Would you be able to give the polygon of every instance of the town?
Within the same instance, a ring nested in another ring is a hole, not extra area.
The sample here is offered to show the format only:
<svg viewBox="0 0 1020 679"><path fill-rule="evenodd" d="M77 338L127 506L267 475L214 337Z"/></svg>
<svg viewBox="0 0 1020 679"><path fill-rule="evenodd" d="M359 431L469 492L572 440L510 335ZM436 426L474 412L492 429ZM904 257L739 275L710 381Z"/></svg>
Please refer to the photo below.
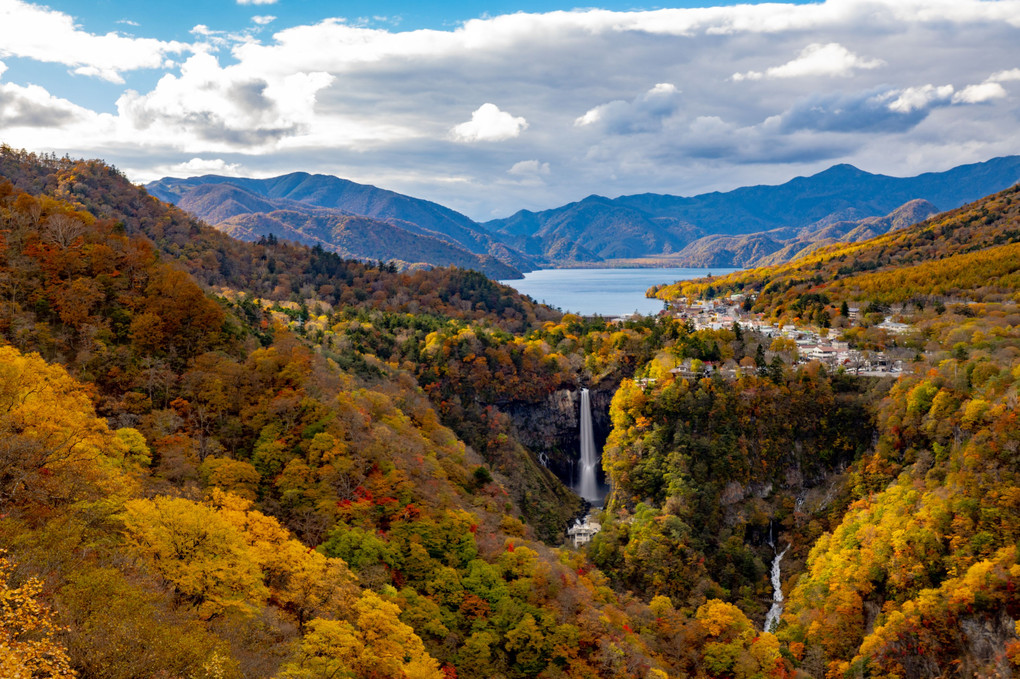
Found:
<svg viewBox="0 0 1020 679"><path fill-rule="evenodd" d="M904 370L904 363L917 355L913 350L899 348L880 350L872 350L855 347L848 340L839 338L839 330L832 328L773 324L748 311L747 297L738 293L721 300L681 300L670 303L665 312L677 318L689 320L697 330L707 329L716 330L739 327L742 332L753 332L773 340L769 348L774 353L783 353L794 363L802 364L817 361L831 369L842 369L857 375L881 377L901 374ZM734 360L719 364L688 359L672 371L686 378L710 376L717 371L723 377L735 377L740 367ZM874 326L893 338L911 331L911 325L893 321L890 315ZM858 307L851 306L847 308L849 321L856 322L863 314Z"/></svg>

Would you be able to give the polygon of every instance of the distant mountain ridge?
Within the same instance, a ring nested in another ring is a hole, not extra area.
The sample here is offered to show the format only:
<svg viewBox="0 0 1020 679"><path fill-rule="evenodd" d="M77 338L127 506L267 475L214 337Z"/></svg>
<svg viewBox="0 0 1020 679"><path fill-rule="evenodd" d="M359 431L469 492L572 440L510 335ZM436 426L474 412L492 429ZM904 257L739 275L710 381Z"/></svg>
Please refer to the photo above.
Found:
<svg viewBox="0 0 1020 679"><path fill-rule="evenodd" d="M786 247L780 244L774 248L763 242L769 232L778 229L801 229L826 222L857 221L871 217L885 217L914 199L924 200L943 212L1009 187L1020 181L1020 156L1009 156L954 168L948 171L901 178L872 174L843 163L810 177L798 177L780 185L760 185L687 197L658 194L640 194L611 199L595 195L555 209L538 212L521 211L508 218L485 222L483 226L528 254L550 256L562 251L562 242L574 242L577 250L604 259L675 254L673 262L679 265L697 265L714 257L711 265L747 266ZM703 237L748 235L758 234L764 246L762 254L734 260L724 253L732 243L722 240L715 251L704 242L688 252L686 248ZM609 240L602 227L608 224L613 232L628 234L628 239ZM657 249L642 250L629 244L638 242ZM792 232L776 234L783 240L792 236Z"/></svg>
<svg viewBox="0 0 1020 679"><path fill-rule="evenodd" d="M210 175L185 179L165 178L145 186L156 197L174 204L217 227L222 225L240 237L253 238L270 233L307 243L317 242L325 247L332 245L322 225L297 230L292 219L283 222L268 220L263 216L282 210L297 213L336 224L344 217L360 216L359 229L346 228L344 242L331 249L351 257L390 259L441 266L452 264L481 271L494 278L516 278L535 267L529 259L514 251L466 216L436 203L331 176L299 172L268 179L239 178ZM393 243L393 252L379 247L379 242Z"/></svg>
<svg viewBox="0 0 1020 679"><path fill-rule="evenodd" d="M937 212L950 210L1016 184L1020 177L1020 156L1010 156L905 178L873 174L843 163L812 176L795 178L780 185L759 185L686 197L651 193L609 198L596 195L553 209L538 212L522 210L510 217L480 224L460 213L433 202L331 176L299 172L264 180L210 175L185 179L165 178L147 185L149 192L232 234L249 239L269 234L324 246L347 256L390 260L439 266L452 264L481 271L494 278L514 278L539 266L557 267L641 260L660 265L693 266L751 266L783 262L829 243L858 241L916 223Z"/></svg>
<svg viewBox="0 0 1020 679"><path fill-rule="evenodd" d="M684 248L676 257L683 259L687 266L706 267L733 266L763 266L790 261L827 245L863 241L923 221L940 211L928 201L916 199L906 203L886 216L839 220L836 215L802 228L789 227L742 235L729 235L717 234L701 238ZM853 209L846 214L856 214Z"/></svg>

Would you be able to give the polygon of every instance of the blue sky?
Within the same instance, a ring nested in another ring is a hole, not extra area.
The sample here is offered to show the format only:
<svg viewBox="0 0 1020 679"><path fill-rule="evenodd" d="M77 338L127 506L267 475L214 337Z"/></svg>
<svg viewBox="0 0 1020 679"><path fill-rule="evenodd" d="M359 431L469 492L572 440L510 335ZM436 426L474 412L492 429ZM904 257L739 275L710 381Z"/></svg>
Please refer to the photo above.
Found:
<svg viewBox="0 0 1020 679"><path fill-rule="evenodd" d="M828 0L812 3L673 3L659 6L614 1L593 6L545 3L318 2L303 0L150 3L0 0L0 142L33 150L107 159L136 181L207 173L268 176L299 170L332 174L438 201L480 220L567 203L593 193L612 196L650 191L688 195L756 183L777 183L845 161L870 171L904 176L1020 152L1020 0Z"/></svg>
<svg viewBox="0 0 1020 679"><path fill-rule="evenodd" d="M49 7L77 17L84 28L94 32L120 31L145 33L167 40L187 40L196 21L218 29L237 30L247 25L253 16L275 15L279 24L289 26L314 23L328 17L345 17L349 22L408 30L424 28L449 29L471 19L519 12L538 13L595 7L622 12L660 9L666 7L686 8L763 3L717 2L677 2L666 4L631 2L603 2L596 5L524 0L512 2L417 1L385 2L362 0L335 2L316 0L286 0L240 3L228 0L161 2L147 2L59 0L45 3ZM807 0L796 0L790 4L807 4Z"/></svg>

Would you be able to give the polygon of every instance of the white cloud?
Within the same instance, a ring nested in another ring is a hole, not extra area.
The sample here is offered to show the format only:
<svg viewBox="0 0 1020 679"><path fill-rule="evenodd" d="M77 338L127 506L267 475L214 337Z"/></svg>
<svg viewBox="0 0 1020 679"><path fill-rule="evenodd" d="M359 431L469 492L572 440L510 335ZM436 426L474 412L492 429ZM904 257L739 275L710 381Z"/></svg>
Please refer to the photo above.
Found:
<svg viewBox="0 0 1020 679"><path fill-rule="evenodd" d="M1020 68L1012 68L1014 69L1005 70L994 73L987 80L987 82L1003 82L1020 80Z"/></svg>
<svg viewBox="0 0 1020 679"><path fill-rule="evenodd" d="M888 109L898 113L909 113L927 108L932 104L949 101L953 94L955 88L951 85L937 86L928 84L923 86L909 87L900 91L891 93L885 97L890 100L888 104Z"/></svg>
<svg viewBox="0 0 1020 679"><path fill-rule="evenodd" d="M997 99L1005 98L1008 95L1004 87L997 82L988 82L980 84L971 85L954 94L952 98L953 103L975 104L988 102Z"/></svg>
<svg viewBox="0 0 1020 679"><path fill-rule="evenodd" d="M168 173L174 176L194 176L208 174L214 174L228 176L239 176L241 168L240 163L228 163L221 158L207 159L196 157L188 161L176 164L169 168Z"/></svg>
<svg viewBox="0 0 1020 679"><path fill-rule="evenodd" d="M0 129L4 130L6 141L20 133L34 139L50 136L63 137L61 129L85 123L94 123L97 118L96 114L67 100L52 95L42 87L35 85L24 86L11 83L0 83Z"/></svg>
<svg viewBox="0 0 1020 679"><path fill-rule="evenodd" d="M268 15L258 15L252 17L252 22L260 26L263 26L273 22L278 18L276 16Z"/></svg>
<svg viewBox="0 0 1020 679"><path fill-rule="evenodd" d="M275 4L278 0L236 0L238 5L268 5Z"/></svg>
<svg viewBox="0 0 1020 679"><path fill-rule="evenodd" d="M507 172L512 175L525 176L549 175L551 171L549 163L536 160L526 160L515 163Z"/></svg>
<svg viewBox="0 0 1020 679"><path fill-rule="evenodd" d="M545 186L545 179L551 175L551 168L549 163L536 160L526 160L515 163L506 173L514 177L514 184L518 186L525 186L537 188Z"/></svg>
<svg viewBox="0 0 1020 679"><path fill-rule="evenodd" d="M455 126L449 131L455 140L463 142L496 141L504 141L518 137L528 126L527 120L522 117L516 117L499 109L495 104L485 103L472 113L471 120Z"/></svg>
<svg viewBox="0 0 1020 679"><path fill-rule="evenodd" d="M0 78L7 69L8 68L4 62L0 61Z"/></svg>
<svg viewBox="0 0 1020 679"><path fill-rule="evenodd" d="M179 77L171 74L163 76L152 91L143 95L129 90L116 102L120 116L137 130L168 135L183 142L200 142L197 147L212 150L232 149L253 152L270 148L282 138L305 132L314 120L317 93L332 83L335 77L326 73L295 73L281 77L262 78L235 67L222 68L213 54L195 54L181 66Z"/></svg>
<svg viewBox="0 0 1020 679"><path fill-rule="evenodd" d="M574 120L574 127L598 126L601 130L614 134L630 134L642 132L653 132L662 129L664 122L676 113L680 106L680 90L671 83L659 83L631 101L617 100L596 106Z"/></svg>
<svg viewBox="0 0 1020 679"><path fill-rule="evenodd" d="M116 83L123 83L122 72L147 68L160 68L168 54L180 54L191 50L190 46L181 42L128 37L114 33L95 35L79 29L70 15L17 0L0 0L0 56L12 56L69 66L77 74L97 77Z"/></svg>
<svg viewBox="0 0 1020 679"><path fill-rule="evenodd" d="M871 70L886 64L882 59L864 59L851 52L843 46L837 43L820 44L814 43L804 48L797 58L780 66L772 67L763 72L755 71L733 74L732 79L736 81L747 80L759 80L763 78L790 78L814 76L844 77L849 76L857 69Z"/></svg>

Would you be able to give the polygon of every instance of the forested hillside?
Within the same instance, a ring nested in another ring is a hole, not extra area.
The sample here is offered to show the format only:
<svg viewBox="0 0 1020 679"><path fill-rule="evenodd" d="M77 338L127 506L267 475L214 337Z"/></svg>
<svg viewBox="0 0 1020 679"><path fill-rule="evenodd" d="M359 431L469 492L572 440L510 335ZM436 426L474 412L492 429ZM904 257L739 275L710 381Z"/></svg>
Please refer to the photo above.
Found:
<svg viewBox="0 0 1020 679"><path fill-rule="evenodd" d="M662 298L727 296L736 291L747 297L744 306L778 322L825 325L860 346L901 346L915 354L913 369L871 398L876 440L848 471L849 508L833 528L806 544L796 531L789 537L794 547L810 548L804 573L791 579L792 590L778 635L795 659L814 676L1012 676L1020 664L1016 625L1020 604L1015 593L1020 570L1017 551L1020 468L1015 452L1020 431L1016 417L1017 378L1020 373L1020 313L1017 308L1018 191L1016 187L917 225L858 245L827 248L790 264L662 288L656 292ZM889 315L906 323L907 332L889 333L879 323Z"/></svg>
<svg viewBox="0 0 1020 679"><path fill-rule="evenodd" d="M1020 668L1017 449L1016 399L1020 370L1020 324L1008 262L1016 231L1015 191L855 248L871 266L847 274L826 250L802 265L691 284L683 292L707 296L762 287L748 306L774 318L808 323L829 313L831 329L861 346L896 345L917 359L903 377L874 378L798 361L790 343L734 325L712 331L671 315L616 324L555 313L475 273L452 268L403 273L272 239L241 243L150 197L103 163L39 157L4 148L0 163L0 675L21 677L542 678L573 677L705 678L1009 676ZM613 488L594 543L579 550L561 546L567 522L584 511L581 500L543 464L564 450L539 449L521 428L550 427L581 386L613 397L603 465ZM953 286L908 293L885 280L873 287L852 281L908 270L929 265ZM781 569L787 608L775 633L761 630L771 600L770 565L789 544ZM896 311L913 329L896 337L877 327L879 310L896 299L914 303ZM972 274L969 257L1001 267L994 287ZM857 319L842 313L844 300L862 307ZM820 289L829 270L844 287Z"/></svg>
<svg viewBox="0 0 1020 679"><path fill-rule="evenodd" d="M556 355L573 343L553 321L529 339L515 338L502 328L526 328L555 315L476 275L444 270L401 275L282 243L240 244L147 197L99 162L79 163L4 151L0 199L3 381L0 542L3 546L0 663L4 676L332 677L663 676L700 672L702 652L720 642L764 672L783 666L774 641L762 642L737 608L707 600L692 609L615 591L582 553L553 550L534 538L549 531L528 518L540 495L512 496L523 480L492 449L467 447L441 420L469 429L485 423L471 393L486 383L487 361L519 379L479 399L528 398L566 379L555 371L578 359ZM590 369L604 373L636 363L621 338L651 336L649 328L634 328L591 354ZM566 510L551 537L558 539L575 500L545 471L548 511ZM478 372L479 382L440 379L434 389L417 386L455 364ZM368 343L400 337L392 352L353 344L360 330ZM501 454L523 452L496 429L489 431ZM428 329L422 352L433 357L416 367L417 332ZM491 332L491 353L469 338ZM379 334L369 318L394 321ZM678 629L693 641L677 647ZM318 295L309 307L300 294Z"/></svg>
<svg viewBox="0 0 1020 679"><path fill-rule="evenodd" d="M441 266L455 265L481 271L494 278L518 278L533 267L528 259L495 238L466 216L434 203L330 176L293 173L269 179L252 179L212 176L183 179L166 178L146 185L154 196L178 205L189 213L237 237L250 240L271 234L312 245L320 244L327 249L352 258L394 260L410 264ZM389 247L380 247L380 239Z"/></svg>
<svg viewBox="0 0 1020 679"><path fill-rule="evenodd" d="M1018 287L1013 274L1018 268L1014 245L1020 241L1020 186L1016 186L976 202L931 218L919 224L860 243L827 247L787 264L744 271L711 280L702 279L654 289L655 296L665 300L688 296L717 296L738 292L755 297L754 309L779 318L801 318L805 310L820 312L819 299L837 315L840 301L874 303L882 305L911 303L915 305L953 300L968 301L1003 301L1013 299Z"/></svg>

